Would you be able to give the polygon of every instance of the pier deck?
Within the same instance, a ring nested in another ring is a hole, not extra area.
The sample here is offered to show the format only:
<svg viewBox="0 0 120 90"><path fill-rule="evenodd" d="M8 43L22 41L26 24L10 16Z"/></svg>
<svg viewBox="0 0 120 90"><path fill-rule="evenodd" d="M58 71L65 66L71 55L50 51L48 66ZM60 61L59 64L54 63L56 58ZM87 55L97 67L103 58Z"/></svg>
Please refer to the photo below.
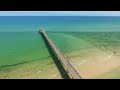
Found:
<svg viewBox="0 0 120 90"><path fill-rule="evenodd" d="M40 29L40 33L43 34L44 37L52 48L54 52L57 57L61 62L64 68L68 74L71 79L82 79L82 78L73 67L69 62L67 58L59 49L58 47L57 49L57 47L53 42L48 36L44 29Z"/></svg>

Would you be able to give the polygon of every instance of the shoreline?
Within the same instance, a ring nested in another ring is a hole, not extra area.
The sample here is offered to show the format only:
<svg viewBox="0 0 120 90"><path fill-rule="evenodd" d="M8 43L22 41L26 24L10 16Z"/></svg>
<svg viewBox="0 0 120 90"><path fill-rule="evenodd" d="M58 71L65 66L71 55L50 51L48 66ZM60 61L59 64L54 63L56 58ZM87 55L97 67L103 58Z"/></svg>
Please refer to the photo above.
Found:
<svg viewBox="0 0 120 90"><path fill-rule="evenodd" d="M68 53L65 54L68 58L69 61L77 71L83 78L95 78L99 76L101 76L100 78L102 78L102 75L103 75L108 72L109 72L114 69L120 66L120 61L118 60L119 56L114 55L113 56L111 52L104 52L98 49L94 48L95 49L89 49L79 51L75 51ZM54 62L50 56L49 58L44 60L45 61L40 60L23 64L9 67L5 67L1 69L0 70L0 78L7 79L7 78L10 79L10 78L14 79L18 78L23 79L27 79L31 78L35 79L39 78L40 79L51 79L49 78L58 79L62 79L62 78Z"/></svg>
<svg viewBox="0 0 120 90"><path fill-rule="evenodd" d="M116 68L120 66L120 62L119 60L120 56L118 56L110 52L100 51L102 50L96 49L92 49L88 51L81 51L80 53L78 52L73 52L76 57L73 56L72 58L72 54L70 55L68 55L66 56L70 58L68 58L70 62L77 71L83 78L96 78L97 76L101 76L108 72L112 71L111 70ZM119 75L118 79L120 77Z"/></svg>

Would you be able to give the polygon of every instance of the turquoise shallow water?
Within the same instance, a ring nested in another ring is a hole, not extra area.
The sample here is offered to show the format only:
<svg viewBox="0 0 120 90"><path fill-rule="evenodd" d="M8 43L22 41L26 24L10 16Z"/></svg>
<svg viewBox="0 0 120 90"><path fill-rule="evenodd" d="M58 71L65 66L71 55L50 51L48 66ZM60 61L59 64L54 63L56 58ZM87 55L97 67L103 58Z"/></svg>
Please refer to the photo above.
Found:
<svg viewBox="0 0 120 90"><path fill-rule="evenodd" d="M67 16L51 16L53 17L45 16L36 16L38 17L32 16L13 16L7 17L1 16L0 19L0 67L7 65L19 63L23 62L28 61L45 58L50 56L42 39L41 35L37 32L41 26L42 27L45 28L46 31L49 31L60 32L58 31L67 32L71 31L74 32L80 31L78 32L107 32L120 31L120 17L91 17ZM57 46L61 48L64 53L71 52L69 51L80 49L88 48L93 47L83 41L78 39L76 39L70 36L61 37L62 35L60 34L48 33L52 39L56 42ZM58 37L63 39L61 39L57 40L57 36ZM68 45L66 49L64 48L67 44ZM69 42L69 40L68 41L66 40L70 38L71 38ZM73 41L72 45L70 42ZM82 46L81 43L81 41L82 42ZM60 41L63 40L65 41Z"/></svg>
<svg viewBox="0 0 120 90"><path fill-rule="evenodd" d="M43 42L41 35L37 32L1 32L0 35L0 48L1 46L0 53L0 66L8 65L13 64L29 61L35 60L38 59L42 59L47 57L50 56L46 48L46 47Z"/></svg>
<svg viewBox="0 0 120 90"><path fill-rule="evenodd" d="M70 17L64 16L59 17L55 16L50 17L48 16L46 17L42 16L38 17L32 16L34 17L28 16L30 17L23 16L19 17L21 16L10 16L5 17L0 17L0 58L0 66L7 64L10 64L28 60L32 60L49 56L49 55L45 46L40 35L37 31L38 31L40 27L44 27L47 31L56 31L54 32L61 31L69 31L76 32L74 31L90 32L88 31L97 32L102 31L106 32L111 31L119 31L120 25L120 17L84 17L68 16ZM61 41L58 46L64 47L63 42ZM51 36L57 40L57 36L54 34ZM64 40L64 37L63 38Z"/></svg>

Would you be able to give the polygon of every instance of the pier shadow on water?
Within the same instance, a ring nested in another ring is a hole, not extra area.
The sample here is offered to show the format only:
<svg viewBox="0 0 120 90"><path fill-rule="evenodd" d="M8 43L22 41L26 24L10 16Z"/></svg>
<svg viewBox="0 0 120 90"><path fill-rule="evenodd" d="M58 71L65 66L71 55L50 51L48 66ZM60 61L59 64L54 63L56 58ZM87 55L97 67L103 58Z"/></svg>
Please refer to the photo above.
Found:
<svg viewBox="0 0 120 90"><path fill-rule="evenodd" d="M32 62L39 61L40 60L47 59L51 56L47 56L49 57L41 58L34 59L30 61L26 61L14 64L9 64L11 65L7 64L9 65L4 65L0 67L0 71L2 68L7 68L8 67L20 65L25 64Z"/></svg>
<svg viewBox="0 0 120 90"><path fill-rule="evenodd" d="M68 74L61 63L58 59L54 52L53 51L51 47L42 33L39 32L41 35L46 46L51 56L54 61L54 62L56 65L63 79L70 79L69 75Z"/></svg>

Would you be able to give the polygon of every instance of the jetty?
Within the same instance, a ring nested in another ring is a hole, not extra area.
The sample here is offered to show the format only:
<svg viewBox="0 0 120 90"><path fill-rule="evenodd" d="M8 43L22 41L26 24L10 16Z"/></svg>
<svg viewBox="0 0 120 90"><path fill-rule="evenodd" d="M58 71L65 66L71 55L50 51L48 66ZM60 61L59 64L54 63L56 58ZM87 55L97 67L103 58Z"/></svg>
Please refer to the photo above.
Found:
<svg viewBox="0 0 120 90"><path fill-rule="evenodd" d="M74 68L70 63L67 58L60 50L48 36L44 29L42 28L38 31L44 36L44 40L45 38L46 40L55 54L58 59L59 61L60 59L61 64L62 62L63 67L66 71L70 78L71 79L82 79L82 78L77 72Z"/></svg>

